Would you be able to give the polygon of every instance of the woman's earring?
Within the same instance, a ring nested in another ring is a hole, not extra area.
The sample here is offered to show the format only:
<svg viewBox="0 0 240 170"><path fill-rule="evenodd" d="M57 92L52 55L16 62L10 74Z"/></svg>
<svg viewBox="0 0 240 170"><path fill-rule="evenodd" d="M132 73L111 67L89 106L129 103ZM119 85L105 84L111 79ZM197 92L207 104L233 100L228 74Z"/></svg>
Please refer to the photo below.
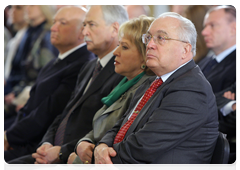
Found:
<svg viewBox="0 0 240 170"><path fill-rule="evenodd" d="M141 66L141 70L142 68L144 70L146 67L145 63L144 65L143 63Z"/></svg>

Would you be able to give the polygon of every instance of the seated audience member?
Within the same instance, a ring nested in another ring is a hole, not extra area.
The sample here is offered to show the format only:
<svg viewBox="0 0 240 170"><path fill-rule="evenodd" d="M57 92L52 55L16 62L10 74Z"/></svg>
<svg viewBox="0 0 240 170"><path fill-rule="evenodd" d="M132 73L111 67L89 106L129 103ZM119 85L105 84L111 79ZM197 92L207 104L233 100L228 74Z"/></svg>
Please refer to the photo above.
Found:
<svg viewBox="0 0 240 170"><path fill-rule="evenodd" d="M211 85L214 93L219 92L231 86L236 80L236 9L232 6L217 6L209 10L205 16L204 23L203 22L204 28L202 34L206 43L206 46L214 52L213 56L203 58L198 64L202 71L205 76Z"/></svg>
<svg viewBox="0 0 240 170"><path fill-rule="evenodd" d="M122 80L123 76L120 75L114 72L114 66L115 56L112 54L118 45L118 31L121 24L128 20L128 16L124 7L119 5L108 5L104 6L91 6L83 23L84 27L83 32L84 37L87 44L87 49L96 54L98 58L86 64L79 74L76 86L72 96L62 113L62 114L57 117L47 131L40 143L40 147L36 151L36 153L19 158L9 162L10 163L67 163L68 157L74 150L75 145L77 144L78 140L85 136L88 132L92 130L92 119L95 114L103 105L101 99L109 94L116 85Z"/></svg>
<svg viewBox="0 0 240 170"><path fill-rule="evenodd" d="M8 48L7 50L7 45L11 39L12 37L10 32L4 25L4 62L5 64Z"/></svg>
<svg viewBox="0 0 240 170"><path fill-rule="evenodd" d="M14 31L16 31L16 35L10 40L6 47L7 47L6 61L4 65L4 79L6 80L8 77L10 73L11 69L11 63L18 47L19 47L20 42L22 39L27 29L27 21L25 18L25 9L26 5L12 5L9 11L9 17L11 20L12 26Z"/></svg>
<svg viewBox="0 0 240 170"><path fill-rule="evenodd" d="M227 134L227 138L229 142L230 146L230 152L229 163L234 163L236 160L236 81L233 85L226 89L216 94L216 99L218 107L219 113L219 131L224 132L222 133Z"/></svg>
<svg viewBox="0 0 240 170"><path fill-rule="evenodd" d="M203 35L202 36L201 32L203 29L203 23L204 17L207 12L209 8L209 6L207 5L191 5L187 6L184 13L184 17L192 21L195 26L198 35L197 39L196 48L196 54L193 59L194 59L195 63L197 63L204 57L208 54L208 49L206 46Z"/></svg>
<svg viewBox="0 0 240 170"><path fill-rule="evenodd" d="M52 18L55 13L54 6L48 5L29 5L25 7L26 11L26 15L29 26L21 41L16 53L12 61L12 68L9 76L4 87L5 103L9 105L16 96L23 90L25 86L29 85L33 85L41 68L47 64L51 59L55 58L58 54L58 50L51 44L50 39L50 27L52 23Z"/></svg>
<svg viewBox="0 0 240 170"><path fill-rule="evenodd" d="M12 5L9 11L9 20L11 20L12 27L15 32L16 30L16 32L15 36L11 39L7 45L7 48L6 61L4 65L4 82L5 84L9 76L12 66L12 61L16 53L21 41L23 37L26 32L28 25L25 15L25 11L26 5ZM16 107L19 107L12 103L17 99L14 99L14 95L12 93L12 96L10 95L9 101L6 96L4 111L4 130L10 126L13 122L16 117Z"/></svg>
<svg viewBox="0 0 240 170"><path fill-rule="evenodd" d="M176 13L169 12L161 15L152 23L146 34L143 35L144 43L147 44L146 57L146 64L158 77L152 82L148 81L138 88L130 104L129 108L122 118L117 122L113 128L106 133L97 146L94 151L95 163L99 164L114 163L114 164L131 163L135 164L139 163L166 164L202 164L210 163L218 135L218 131L217 108L215 98L210 85L193 59L196 52L196 41L197 35L194 24L189 20ZM145 91L143 96L141 91Z"/></svg>
<svg viewBox="0 0 240 170"><path fill-rule="evenodd" d="M35 84L32 88L30 93L30 97L27 103L18 113L17 119L11 127L5 132L4 145L4 156L6 161L34 152L37 148L40 141L53 121L62 111L66 105L76 84L77 76L81 67L89 61L95 58L95 55L87 50L86 44L84 41L84 37L82 33L83 23L86 13L86 9L82 9L77 7L65 7L60 9L54 17L54 22L51 28L51 43L58 49L60 53L57 59L54 59L47 64L40 72Z"/></svg>
<svg viewBox="0 0 240 170"><path fill-rule="evenodd" d="M150 16L151 14L150 9L148 5L127 5L126 8L129 18L129 19L136 18L142 15Z"/></svg>
<svg viewBox="0 0 240 170"><path fill-rule="evenodd" d="M154 18L145 16L141 16L140 18L136 18L129 21L125 23L120 27L118 35L119 35L119 46L113 54L116 56L115 61L115 72L126 77L118 84L118 85L108 96L103 98L102 101L105 105L100 109L98 110L93 119L93 130L91 131L81 139L79 141L75 148L75 152L80 156L75 159L74 163L91 163L91 158L94 146L101 139L105 133L113 127L117 120L119 120L128 108L130 102L138 87L147 80L150 76L152 72L146 67L146 47L143 43L141 38L142 34L147 31ZM76 156L74 152L69 158L68 163L72 162Z"/></svg>

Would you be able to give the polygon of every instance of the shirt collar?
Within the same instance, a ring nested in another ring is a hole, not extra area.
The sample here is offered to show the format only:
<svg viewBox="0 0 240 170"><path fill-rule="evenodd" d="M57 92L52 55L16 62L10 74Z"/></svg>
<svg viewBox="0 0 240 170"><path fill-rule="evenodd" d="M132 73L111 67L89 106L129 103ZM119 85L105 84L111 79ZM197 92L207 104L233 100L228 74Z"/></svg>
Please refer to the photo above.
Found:
<svg viewBox="0 0 240 170"><path fill-rule="evenodd" d="M62 54L59 53L58 57L61 61L62 60L68 56L70 54L80 48L84 46L85 44L86 46L86 42L83 43L73 48Z"/></svg>
<svg viewBox="0 0 240 170"><path fill-rule="evenodd" d="M218 63L219 63L224 59L232 52L236 49L236 45L233 46L224 51L218 55L217 56L215 55L212 57L215 58Z"/></svg>
<svg viewBox="0 0 240 170"><path fill-rule="evenodd" d="M158 77L158 75L156 79L161 78L164 83L172 74L185 65L191 61L191 60L183 64L173 71L161 76L162 77Z"/></svg>
<svg viewBox="0 0 240 170"><path fill-rule="evenodd" d="M116 50L117 46L116 48L106 55L101 59L98 58L98 61L100 61L102 67L105 67L110 59L112 58L113 54L113 52Z"/></svg>

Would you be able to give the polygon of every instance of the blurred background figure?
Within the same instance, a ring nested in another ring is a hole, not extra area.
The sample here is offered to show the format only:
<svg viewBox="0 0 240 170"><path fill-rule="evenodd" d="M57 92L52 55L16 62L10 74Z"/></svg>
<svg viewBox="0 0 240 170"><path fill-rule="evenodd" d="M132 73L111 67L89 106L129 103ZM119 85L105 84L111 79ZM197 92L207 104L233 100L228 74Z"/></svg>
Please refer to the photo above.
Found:
<svg viewBox="0 0 240 170"><path fill-rule="evenodd" d="M207 47L213 51L214 55L205 57L201 60L200 60L198 64L202 71L205 76L211 85L214 93L217 93L227 88L235 82L236 82L236 11L235 7L231 6L227 6L223 5L224 6L220 6L214 7L210 9L205 16L203 24L204 28L202 31L203 36Z"/></svg>
<svg viewBox="0 0 240 170"><path fill-rule="evenodd" d="M188 6L189 5L169 5L169 11L171 12L175 12L183 16L185 11Z"/></svg>
<svg viewBox="0 0 240 170"><path fill-rule="evenodd" d="M6 6L4 10L4 65L5 63L7 52L7 45L10 40L11 39L13 35L11 31L12 30L9 23L9 18L8 20L9 16L9 12L10 6Z"/></svg>
<svg viewBox="0 0 240 170"><path fill-rule="evenodd" d="M204 17L210 7L211 6L205 5L190 5L185 7L185 11L182 11L183 15L184 16L192 21L195 26L198 35L197 40L196 49L196 56L193 58L196 63L198 63L202 58L206 56L209 50L208 49L206 46L204 39L201 33L201 32L203 29L203 23ZM182 5L177 5L180 6Z"/></svg>
<svg viewBox="0 0 240 170"><path fill-rule="evenodd" d="M236 81L235 83L231 85L231 86L216 94L216 99L218 108L219 122L219 131L227 135L228 143L229 141L230 147L229 164L234 163L236 160Z"/></svg>
<svg viewBox="0 0 240 170"><path fill-rule="evenodd" d="M6 46L7 50L6 54L6 58L4 66L5 66L4 71L4 76L5 80L8 79L11 69L11 65L13 58L14 57L19 46L21 39L22 41L23 36L26 32L28 25L26 20L24 16L25 16L25 9L26 5L12 5L9 11L9 19L11 22L13 30L14 31L16 32L15 36L12 38Z"/></svg>
<svg viewBox="0 0 240 170"><path fill-rule="evenodd" d="M125 6L129 17L129 19L136 18L140 16L141 15L151 16L151 12L149 6L147 5L127 5Z"/></svg>
<svg viewBox="0 0 240 170"><path fill-rule="evenodd" d="M10 32L4 25L4 64L6 60L7 50L7 45L12 37Z"/></svg>
<svg viewBox="0 0 240 170"><path fill-rule="evenodd" d="M50 39L50 29L52 22L52 18L56 11L55 6L49 5L27 5L25 8L25 16L29 26L21 41L19 46L15 54L11 63L11 70L9 75L4 86L4 95L5 95L4 99L6 105L11 105L16 96L27 86L31 86L35 81L39 71L45 65L52 59L58 55L58 50L51 44Z"/></svg>
<svg viewBox="0 0 240 170"><path fill-rule="evenodd" d="M87 8L87 5L56 5L56 9L57 11L61 8L67 6L74 6Z"/></svg>

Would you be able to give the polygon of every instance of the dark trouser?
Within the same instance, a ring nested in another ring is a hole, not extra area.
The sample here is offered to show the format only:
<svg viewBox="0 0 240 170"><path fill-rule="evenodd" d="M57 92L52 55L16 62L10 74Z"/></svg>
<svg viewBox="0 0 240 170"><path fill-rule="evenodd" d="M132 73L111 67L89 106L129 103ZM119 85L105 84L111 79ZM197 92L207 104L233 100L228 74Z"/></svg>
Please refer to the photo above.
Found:
<svg viewBox="0 0 240 170"><path fill-rule="evenodd" d="M10 161L20 157L34 153L35 153L38 146L37 144L33 144L32 146L30 145L28 145L24 147L13 147L14 149L12 150L4 151L4 158L7 163Z"/></svg>
<svg viewBox="0 0 240 170"><path fill-rule="evenodd" d="M40 168L34 165L35 159L31 156L33 155L27 155L22 157L21 157L8 162L4 164L4 170L29 170L27 169L31 170L36 168Z"/></svg>
<svg viewBox="0 0 240 170"><path fill-rule="evenodd" d="M8 162L4 164L4 170L31 170L39 168L39 167L34 165L35 159L31 156L33 155L26 155ZM54 167L58 165L56 164L52 164L48 165L44 167L41 168L43 168Z"/></svg>

